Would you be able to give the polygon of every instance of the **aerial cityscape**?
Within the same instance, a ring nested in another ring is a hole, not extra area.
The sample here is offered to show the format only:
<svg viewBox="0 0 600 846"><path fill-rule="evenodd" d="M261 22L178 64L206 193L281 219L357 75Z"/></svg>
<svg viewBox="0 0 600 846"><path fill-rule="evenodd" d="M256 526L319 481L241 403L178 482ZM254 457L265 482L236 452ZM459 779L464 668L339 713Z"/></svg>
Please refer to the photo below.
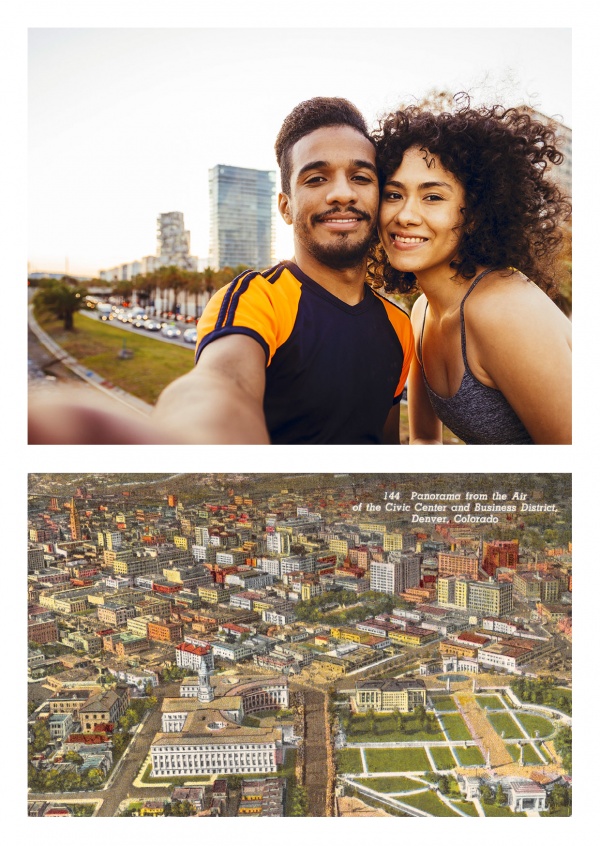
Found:
<svg viewBox="0 0 600 846"><path fill-rule="evenodd" d="M165 817L563 817L571 815L571 645L572 641L571 482L570 474L296 474L36 473L29 476L28 531L28 816Z"/></svg>

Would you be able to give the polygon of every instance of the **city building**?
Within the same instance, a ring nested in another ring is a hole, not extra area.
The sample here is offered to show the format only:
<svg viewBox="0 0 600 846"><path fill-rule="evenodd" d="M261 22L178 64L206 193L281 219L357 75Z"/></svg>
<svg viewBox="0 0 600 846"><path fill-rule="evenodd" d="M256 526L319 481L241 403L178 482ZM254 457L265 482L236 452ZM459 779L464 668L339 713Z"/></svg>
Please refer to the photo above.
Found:
<svg viewBox="0 0 600 846"><path fill-rule="evenodd" d="M98 275L101 280L110 282L131 281L136 275L153 273L162 267L173 266L186 270L197 271L198 267L198 260L196 256L190 255L190 232L185 229L183 212L174 211L160 214L157 220L157 256L146 256L140 260L136 260L99 271Z"/></svg>
<svg viewBox="0 0 600 846"><path fill-rule="evenodd" d="M487 616L501 617L511 612L513 608L513 586L511 582L496 582L491 579L484 581L476 581L470 580L465 577L449 576L439 576L437 584L437 596L439 605L448 605L466 609Z"/></svg>
<svg viewBox="0 0 600 846"><path fill-rule="evenodd" d="M245 714L269 708L283 708L289 704L288 682L283 676L256 680L227 687L222 691L213 690L210 680L210 673L203 664L198 675L198 696L162 700L162 731L156 735L150 747L153 776L188 776L199 775L273 773L282 761L282 728L247 727L241 724Z"/></svg>
<svg viewBox="0 0 600 846"><path fill-rule="evenodd" d="M211 267L218 269L243 265L259 270L271 267L274 263L275 185L275 172L250 169L219 164L209 170L210 231L209 238L209 262Z"/></svg>
<svg viewBox="0 0 600 846"><path fill-rule="evenodd" d="M501 568L509 568L515 570L517 567L519 559L519 541L516 539L509 541L502 541L496 540L489 542L484 542L483 547L483 570L490 576L495 576L496 569Z"/></svg>
<svg viewBox="0 0 600 846"><path fill-rule="evenodd" d="M110 723L115 724L127 709L130 697L129 690L126 685L118 685L113 689L107 690L95 695L91 696L85 704L79 708L79 716L82 732L93 732L98 724Z"/></svg>
<svg viewBox="0 0 600 846"><path fill-rule="evenodd" d="M370 590L383 593L399 595L408 589L419 586L420 578L420 567L422 556L398 551L391 551L386 562L372 561L370 567Z"/></svg>
<svg viewBox="0 0 600 846"><path fill-rule="evenodd" d="M427 693L425 683L417 679L384 679L369 681L360 681L356 683L355 703L358 711L372 710L379 712L399 711L405 713L412 711L416 706L421 705L425 706Z"/></svg>

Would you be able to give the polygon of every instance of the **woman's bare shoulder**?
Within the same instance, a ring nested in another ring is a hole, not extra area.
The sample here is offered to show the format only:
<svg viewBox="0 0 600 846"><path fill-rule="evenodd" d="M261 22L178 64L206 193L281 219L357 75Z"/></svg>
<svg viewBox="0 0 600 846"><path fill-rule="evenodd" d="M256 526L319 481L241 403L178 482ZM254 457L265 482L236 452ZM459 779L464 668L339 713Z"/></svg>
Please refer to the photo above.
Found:
<svg viewBox="0 0 600 846"><path fill-rule="evenodd" d="M419 328L422 321L427 300L425 295L423 293L414 301L410 314L411 321L413 325L413 329L417 324Z"/></svg>
<svg viewBox="0 0 600 846"><path fill-rule="evenodd" d="M517 270L511 271L494 270L481 279L465 303L465 319L483 332L496 329L500 326L530 326L532 322L557 329L561 327L566 332L570 330L570 321L546 293L526 276Z"/></svg>

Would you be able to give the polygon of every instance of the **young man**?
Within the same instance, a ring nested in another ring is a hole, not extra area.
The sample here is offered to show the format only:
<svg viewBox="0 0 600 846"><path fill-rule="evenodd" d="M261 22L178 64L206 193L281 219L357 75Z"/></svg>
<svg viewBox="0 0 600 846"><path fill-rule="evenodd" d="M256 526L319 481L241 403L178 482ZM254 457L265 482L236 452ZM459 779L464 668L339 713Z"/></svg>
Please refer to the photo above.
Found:
<svg viewBox="0 0 600 846"><path fill-rule="evenodd" d="M295 257L263 272L247 271L213 296L198 324L197 367L165 388L147 424L139 427L141 443L164 442L227 444L354 444L399 443L398 404L415 348L409 319L403 311L365 286L366 254L376 226L379 195L375 154L363 117L350 102L337 98L316 98L299 104L284 121L275 145L282 181L278 210L294 231ZM132 443L136 440L94 440L98 443Z"/></svg>

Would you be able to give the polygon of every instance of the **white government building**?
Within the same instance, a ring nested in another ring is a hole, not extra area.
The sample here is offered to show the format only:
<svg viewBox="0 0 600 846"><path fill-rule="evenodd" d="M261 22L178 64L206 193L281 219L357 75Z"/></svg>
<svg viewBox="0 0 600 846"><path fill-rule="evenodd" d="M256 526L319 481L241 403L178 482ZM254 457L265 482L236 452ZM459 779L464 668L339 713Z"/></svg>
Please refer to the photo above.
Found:
<svg viewBox="0 0 600 846"><path fill-rule="evenodd" d="M210 681L211 672L203 660L195 685L192 679L185 679L182 685L184 696L163 700L161 731L155 737L151 745L152 773L153 777L170 776L219 775L276 772L283 758L282 728L260 728L240 725L246 714L271 708L287 708L289 704L288 680L283 676L236 683L228 688L222 683L218 696Z"/></svg>

